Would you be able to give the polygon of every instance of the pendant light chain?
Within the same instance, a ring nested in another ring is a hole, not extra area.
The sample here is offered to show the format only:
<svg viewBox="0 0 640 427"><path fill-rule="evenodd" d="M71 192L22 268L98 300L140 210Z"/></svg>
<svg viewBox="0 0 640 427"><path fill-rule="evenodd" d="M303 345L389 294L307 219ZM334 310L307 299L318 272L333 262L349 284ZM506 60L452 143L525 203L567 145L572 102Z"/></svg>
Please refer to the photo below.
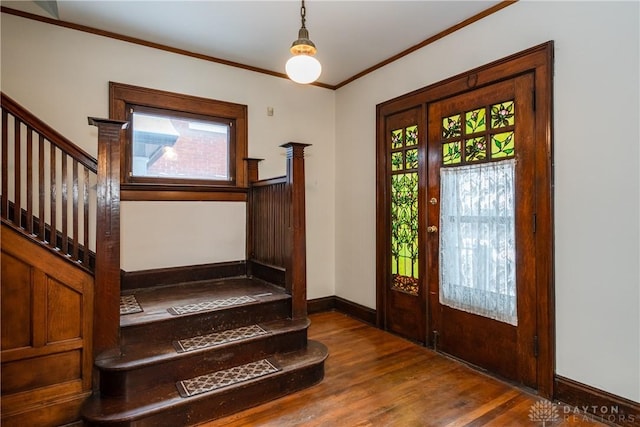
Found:
<svg viewBox="0 0 640 427"><path fill-rule="evenodd" d="M300 11L302 24L302 28L307 28L305 27L306 17L306 11L305 4L304 0L302 0L302 3Z"/></svg>

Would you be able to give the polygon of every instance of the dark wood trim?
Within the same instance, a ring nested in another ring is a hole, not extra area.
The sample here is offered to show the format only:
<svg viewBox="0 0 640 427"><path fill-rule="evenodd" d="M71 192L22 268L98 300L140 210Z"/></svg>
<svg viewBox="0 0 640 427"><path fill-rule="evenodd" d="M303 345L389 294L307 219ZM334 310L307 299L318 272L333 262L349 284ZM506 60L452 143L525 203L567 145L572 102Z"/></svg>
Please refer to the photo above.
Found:
<svg viewBox="0 0 640 427"><path fill-rule="evenodd" d="M335 297L336 305L336 310L337 310L350 316L372 325L376 325L376 310L361 305L342 298L338 296Z"/></svg>
<svg viewBox="0 0 640 427"><path fill-rule="evenodd" d="M356 303L337 296L330 296L328 297L319 298L307 301L307 309L309 314L331 311L338 311L356 319L371 325L376 326L376 310Z"/></svg>
<svg viewBox="0 0 640 427"><path fill-rule="evenodd" d="M144 40L65 21L58 20L2 6L0 12L53 25L114 39L169 52L238 68L282 78L289 79L285 73L268 70L214 57ZM318 82L311 83L310 85L316 86L332 90L336 90L380 68L453 33L494 13L518 1L519 0L505 0L497 4L407 49L358 73L335 85Z"/></svg>
<svg viewBox="0 0 640 427"><path fill-rule="evenodd" d="M284 268L277 266L270 265L254 260L247 260L247 274L253 277L284 287L286 282L285 278L286 272Z"/></svg>
<svg viewBox="0 0 640 427"><path fill-rule="evenodd" d="M285 183L286 183L287 176L282 176L280 177L276 177L257 181L252 184L253 187L260 187L272 185L276 184Z"/></svg>
<svg viewBox="0 0 640 427"><path fill-rule="evenodd" d="M504 79L530 72L534 75L536 91L535 165L536 171L535 201L537 220L535 249L537 260L536 268L537 294L537 333L539 350L537 361L537 389L541 396L548 398L553 397L555 362L555 314L554 310L553 221L552 127L553 85L553 40L501 59L376 105L377 125L377 172L376 176L377 194L377 259L385 259L387 249L385 238L380 238L380 230L386 233L388 229L388 211L386 207L386 163L382 157L384 140L384 118L392 114L433 102L492 84ZM376 277L378 327L383 327L385 304L384 295L385 269L378 263Z"/></svg>
<svg viewBox="0 0 640 427"><path fill-rule="evenodd" d="M94 321L94 352L95 358L109 357L119 349L120 315L119 309L120 287L120 165L121 154L120 149L122 130L128 126L126 122L113 120L93 118L89 117L89 124L98 127L98 149L96 227L96 255Z"/></svg>
<svg viewBox="0 0 640 427"><path fill-rule="evenodd" d="M335 296L330 296L326 297L312 299L307 301L307 311L309 315L319 313L331 311L335 311L336 307Z"/></svg>
<svg viewBox="0 0 640 427"><path fill-rule="evenodd" d="M248 191L245 208L246 214L245 259L249 260L253 258L254 250L254 222L255 196L253 191ZM246 167L245 168L245 180L251 188L255 182L259 180L259 163L264 159L252 158L245 158ZM249 276L253 275L252 266L252 262L247 262L247 266L246 271Z"/></svg>
<svg viewBox="0 0 640 427"><path fill-rule="evenodd" d="M640 425L640 403L635 402L561 376L555 375L555 394L554 399L564 404L568 405L568 407L560 408L561 416L573 415L580 416L578 412L591 414L596 421L615 424L620 426L631 427Z"/></svg>
<svg viewBox="0 0 640 427"><path fill-rule="evenodd" d="M467 26L472 24L517 2L519 0L505 0L455 25L444 30L409 48L368 68L353 76L335 85L333 89L338 89L352 82L393 62L443 38Z"/></svg>
<svg viewBox="0 0 640 427"><path fill-rule="evenodd" d="M254 183L259 180L259 163L265 159L257 158L244 158L246 165L246 177L245 182L249 185Z"/></svg>
<svg viewBox="0 0 640 427"><path fill-rule="evenodd" d="M14 217L13 208L15 204L9 200L8 204L10 208L8 218L2 218L2 223L10 227L21 234L44 247L48 248L51 252L60 256L68 262L92 275L94 274L95 266L95 253L90 250L84 245L77 245L77 255L72 257L68 250L66 254L58 248L62 247L63 238L62 233L56 231L54 239L52 241L51 230L51 225L45 224L41 229L41 223L39 217L32 216L33 228L32 234L15 224L19 224ZM26 222L26 211L22 208L22 223ZM72 247L72 239L68 237L67 247ZM46 242L54 242L53 248Z"/></svg>
<svg viewBox="0 0 640 427"><path fill-rule="evenodd" d="M233 124L229 150L229 171L231 180L223 185L218 182L196 181L186 182L186 180L173 179L137 178L131 176L132 167L131 150L131 132L123 132L124 138L121 153L121 183L125 192L126 200L205 200L242 201L246 200L246 195L230 195L220 193L240 191L245 193L248 186L245 160L248 148L248 109L247 105L213 99L114 82L109 82L109 118L116 120L126 121L131 119L130 106L142 106L217 118L219 120L228 120ZM184 197L180 194L184 192L187 193ZM206 195L197 192L207 193Z"/></svg>
<svg viewBox="0 0 640 427"><path fill-rule="evenodd" d="M307 292L306 269L306 225L305 202L305 178L304 151L308 144L289 142L280 146L286 149L286 192L289 203L289 209L287 222L288 226L286 242L285 261L285 287L292 297L292 319L306 318L307 314L306 299Z"/></svg>
<svg viewBox="0 0 640 427"><path fill-rule="evenodd" d="M149 188L121 189L121 200L126 201L236 201L243 202L247 200L247 189L237 189L225 191L221 191L217 188L208 190L204 188L193 189L185 190L165 188L161 190L157 189Z"/></svg>
<svg viewBox="0 0 640 427"><path fill-rule="evenodd" d="M123 291L159 286L177 284L186 282L212 280L230 277L242 276L246 275L246 261L234 261L227 262L154 269L131 271L121 271L121 287Z"/></svg>

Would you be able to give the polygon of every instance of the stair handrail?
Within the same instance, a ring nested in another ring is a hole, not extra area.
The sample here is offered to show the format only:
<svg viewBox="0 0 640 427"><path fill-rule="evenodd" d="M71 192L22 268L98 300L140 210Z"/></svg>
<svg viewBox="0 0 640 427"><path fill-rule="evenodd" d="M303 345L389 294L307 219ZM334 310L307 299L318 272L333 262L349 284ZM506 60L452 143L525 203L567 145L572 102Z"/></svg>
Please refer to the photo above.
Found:
<svg viewBox="0 0 640 427"><path fill-rule="evenodd" d="M0 92L2 119L2 188L0 192L0 215L5 223L30 238L62 256L67 260L93 274L93 255L89 248L89 202L90 183L97 175L97 160L4 93ZM45 217L45 198L47 194L51 203L48 208L49 222L55 217L54 224L47 223ZM14 174L9 176L9 165L13 165ZM81 242L78 236L83 233L85 239ZM13 190L13 199L9 200L10 190ZM58 162L61 172L54 166ZM12 159L7 158L13 149ZM10 134L10 123L14 133ZM82 223L78 222L82 215Z"/></svg>
<svg viewBox="0 0 640 427"><path fill-rule="evenodd" d="M81 164L94 173L97 173L97 160L92 156L82 149L30 112L4 93L0 92L1 96L1 103L2 109L9 112L43 136L50 142L75 159Z"/></svg>

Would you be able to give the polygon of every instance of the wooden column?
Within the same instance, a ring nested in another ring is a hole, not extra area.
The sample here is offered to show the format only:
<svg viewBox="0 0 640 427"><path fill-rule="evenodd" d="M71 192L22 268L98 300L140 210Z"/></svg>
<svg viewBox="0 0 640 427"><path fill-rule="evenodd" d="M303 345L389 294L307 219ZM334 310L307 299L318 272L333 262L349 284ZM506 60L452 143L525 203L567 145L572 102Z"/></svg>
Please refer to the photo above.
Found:
<svg viewBox="0 0 640 427"><path fill-rule="evenodd" d="M246 165L247 175L246 181L249 186L253 183L259 180L259 162L263 161L263 159L255 158L245 158Z"/></svg>
<svg viewBox="0 0 640 427"><path fill-rule="evenodd" d="M96 257L94 303L94 355L96 359L112 356L115 351L119 352L120 313L119 309L120 287L120 184L121 174L120 163L121 131L127 127L128 122L94 118L89 117L89 124L98 127L97 205L96 244Z"/></svg>
<svg viewBox="0 0 640 427"><path fill-rule="evenodd" d="M286 166L287 192L290 201L289 208L287 238L287 252L285 283L286 288L292 296L292 319L303 318L307 316L306 268L306 245L305 190L304 150L309 144L290 142L282 145L286 150Z"/></svg>
<svg viewBox="0 0 640 427"><path fill-rule="evenodd" d="M252 184L259 180L259 163L264 159L252 158L245 158L246 166L246 181L249 188L247 195L246 212L246 252L245 256L246 264L246 272L247 276L252 276L252 262L254 251L254 214L253 209L254 203L253 199L254 195L254 191L252 189Z"/></svg>

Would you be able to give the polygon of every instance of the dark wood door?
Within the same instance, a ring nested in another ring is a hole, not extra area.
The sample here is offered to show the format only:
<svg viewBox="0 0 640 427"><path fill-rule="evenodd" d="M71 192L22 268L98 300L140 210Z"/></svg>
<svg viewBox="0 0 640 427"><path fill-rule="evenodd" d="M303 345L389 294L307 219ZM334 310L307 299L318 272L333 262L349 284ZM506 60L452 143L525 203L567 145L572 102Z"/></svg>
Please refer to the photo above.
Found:
<svg viewBox="0 0 640 427"><path fill-rule="evenodd" d="M507 378L536 388L536 349L535 206L534 95L534 75L530 73L428 104L428 209L426 226L429 270L429 295L431 340L436 349ZM489 236L493 229L510 229L512 234L494 241ZM493 205L504 202L511 207L501 216L491 210ZM506 314L496 314L491 307L508 306ZM481 175L485 171L498 168L496 175ZM499 168L510 168L510 173Z"/></svg>
<svg viewBox="0 0 640 427"><path fill-rule="evenodd" d="M385 191L388 196L389 222L380 225L384 226L386 239L385 246L385 300L384 321L386 329L415 341L424 343L426 338L426 302L425 257L423 253L424 243L420 224L424 222L423 205L424 182L426 178L423 159L424 144L420 142L423 130L422 119L422 107L416 107L386 117L384 127L386 157L386 174Z"/></svg>

